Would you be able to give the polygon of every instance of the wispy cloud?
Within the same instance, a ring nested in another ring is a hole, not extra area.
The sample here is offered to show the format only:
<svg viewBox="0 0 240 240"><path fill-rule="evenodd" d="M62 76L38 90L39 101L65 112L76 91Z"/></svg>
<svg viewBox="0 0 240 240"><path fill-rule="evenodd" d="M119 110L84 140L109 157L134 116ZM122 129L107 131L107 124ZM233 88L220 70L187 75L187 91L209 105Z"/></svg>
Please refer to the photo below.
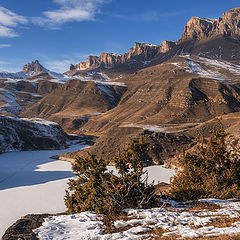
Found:
<svg viewBox="0 0 240 240"><path fill-rule="evenodd" d="M8 48L13 46L10 44L0 44L0 48Z"/></svg>
<svg viewBox="0 0 240 240"><path fill-rule="evenodd" d="M18 35L14 28L20 25L25 24L28 22L27 18L23 16L21 16L5 8L0 6L0 37L17 37Z"/></svg>
<svg viewBox="0 0 240 240"><path fill-rule="evenodd" d="M106 15L107 15L114 18L125 21L142 22L147 22L158 21L162 20L166 18L166 19L170 17L175 17L183 15L187 12L183 11L174 11L166 13L163 13L155 11L147 11L145 12L140 12L137 14L126 14L110 13L106 13Z"/></svg>
<svg viewBox="0 0 240 240"><path fill-rule="evenodd" d="M71 61L73 60L66 59L68 60L52 60L44 62L44 64L46 68L51 70L52 71L61 73L65 72L70 69L69 68L70 64L74 63Z"/></svg>
<svg viewBox="0 0 240 240"><path fill-rule="evenodd" d="M111 1L112 0L53 0L58 6L58 8L54 10L48 11L43 12L43 16L41 17L34 18L34 22L45 27L47 23L47 26L51 28L59 28L59 26L63 24L68 22L72 22L91 21L95 19L96 14L100 12L100 6L107 3Z"/></svg>
<svg viewBox="0 0 240 240"><path fill-rule="evenodd" d="M11 72L15 72L19 71L19 70L17 66L15 67L13 67L13 63L12 61L10 62L2 60L0 62L0 72L6 72L4 71Z"/></svg>

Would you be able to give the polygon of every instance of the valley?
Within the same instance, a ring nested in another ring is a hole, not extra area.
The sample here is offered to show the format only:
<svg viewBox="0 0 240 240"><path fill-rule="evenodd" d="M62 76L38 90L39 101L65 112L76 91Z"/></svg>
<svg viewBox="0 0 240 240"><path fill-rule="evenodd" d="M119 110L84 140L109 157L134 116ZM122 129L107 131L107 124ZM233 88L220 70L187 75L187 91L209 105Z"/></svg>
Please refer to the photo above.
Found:
<svg viewBox="0 0 240 240"><path fill-rule="evenodd" d="M88 56L85 61L70 65L69 70L63 73L54 72L43 67L38 60L25 64L21 71L14 73L0 72L0 153L0 197L3 201L0 217L0 235L19 218L27 214L54 214L66 211L63 199L68 179L72 178L71 163L78 157L86 158L89 153L100 159L107 160L109 165L113 164L113 158L126 148L130 138L142 139L149 144L142 161L144 168L149 174L149 179L169 184L172 176L180 170L179 157L182 151L192 152L202 132L206 138L211 137L211 131L217 124L217 118L220 120L227 134L227 143L240 137L240 7L226 12L217 19L193 17L189 20L180 39L176 41L164 40L160 45L138 42L127 52L122 54L104 52L97 56ZM121 231L108 239L135 239L135 233L142 235L150 231L152 224L167 231L161 236L201 237L206 236L218 236L222 234L222 230L209 227L215 218L224 215L220 210L206 213L205 219L200 211L198 216L188 212L188 203L179 207L177 202L172 201L166 211L166 216L156 217L157 214L164 215L163 210L129 210L129 216L134 213L139 221L133 224L123 220L119 220ZM101 216L88 214L70 216L54 218L55 229L65 221L75 226L74 219L84 222L83 226L96 229L89 232L90 236L102 235L102 225ZM226 210L230 218L239 218L239 212L231 213L232 208L239 208L239 203L211 200L217 205ZM46 235L51 235L56 240L62 233L50 231L48 225L53 224L49 218L45 225L36 231L42 239L47 239ZM201 222L196 230L191 224L185 227L184 213L193 223L196 219ZM179 228L170 224L164 224L166 218L172 218L179 223ZM229 234L238 232L239 224L236 220L229 230ZM68 239L73 239L77 236L70 231ZM130 231L124 231L126 226ZM146 220L149 216L150 224ZM83 239L87 238L83 233Z"/></svg>

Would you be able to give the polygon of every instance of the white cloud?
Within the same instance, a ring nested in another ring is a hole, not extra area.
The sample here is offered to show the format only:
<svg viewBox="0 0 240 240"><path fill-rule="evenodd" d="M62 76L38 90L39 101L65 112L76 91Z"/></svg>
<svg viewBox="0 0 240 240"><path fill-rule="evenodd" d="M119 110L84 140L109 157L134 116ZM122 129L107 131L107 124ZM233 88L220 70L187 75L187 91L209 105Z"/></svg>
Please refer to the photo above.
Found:
<svg viewBox="0 0 240 240"><path fill-rule="evenodd" d="M8 48L12 46L11 44L0 44L0 48Z"/></svg>
<svg viewBox="0 0 240 240"><path fill-rule="evenodd" d="M25 24L27 23L27 19L25 17L18 15L15 13L5 8L0 6L0 24L6 26L16 26L20 24Z"/></svg>
<svg viewBox="0 0 240 240"><path fill-rule="evenodd" d="M22 24L25 24L29 21L24 17L19 15L5 8L0 6L0 37L17 37L18 35L18 34L14 29L14 27L16 27Z"/></svg>
<svg viewBox="0 0 240 240"><path fill-rule="evenodd" d="M16 37L19 35L11 28L7 27L0 24L0 37Z"/></svg>
<svg viewBox="0 0 240 240"><path fill-rule="evenodd" d="M101 5L109 2L112 0L52 0L60 7L55 10L47 11L43 12L43 17L41 17L35 18L34 22L40 25L47 26L53 28L57 28L58 26L67 22L78 21L76 22L85 21L89 21L94 20L95 17L98 12L99 14L99 9Z"/></svg>
<svg viewBox="0 0 240 240"><path fill-rule="evenodd" d="M69 69L70 64L72 64L72 61L70 60L51 60L53 61L48 61L44 63L45 67L50 70L55 72L62 73L68 71Z"/></svg>
<svg viewBox="0 0 240 240"><path fill-rule="evenodd" d="M3 61L1 59L0 64L0 72L15 72L19 71L18 66L13 67L13 62Z"/></svg>

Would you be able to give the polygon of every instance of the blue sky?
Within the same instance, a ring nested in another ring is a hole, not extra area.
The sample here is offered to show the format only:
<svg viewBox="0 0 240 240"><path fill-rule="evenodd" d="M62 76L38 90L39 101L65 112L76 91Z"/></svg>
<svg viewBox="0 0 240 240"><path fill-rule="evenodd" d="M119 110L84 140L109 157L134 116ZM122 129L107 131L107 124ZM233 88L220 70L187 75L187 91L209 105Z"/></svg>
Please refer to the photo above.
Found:
<svg viewBox="0 0 240 240"><path fill-rule="evenodd" d="M70 63L76 64L82 60L85 60L88 55L98 55L102 52L114 52L121 53L126 52L133 46L135 41L159 44L165 39L170 40L176 40L180 38L186 23L193 16L216 18L221 17L223 12L236 7L240 7L239 1L227 0L203 0L199 1L187 0L173 0L169 1L165 0L67 0L0 0L0 71L20 71L23 65L28 62L38 59L44 66L51 70L59 72L63 72L67 70Z"/></svg>

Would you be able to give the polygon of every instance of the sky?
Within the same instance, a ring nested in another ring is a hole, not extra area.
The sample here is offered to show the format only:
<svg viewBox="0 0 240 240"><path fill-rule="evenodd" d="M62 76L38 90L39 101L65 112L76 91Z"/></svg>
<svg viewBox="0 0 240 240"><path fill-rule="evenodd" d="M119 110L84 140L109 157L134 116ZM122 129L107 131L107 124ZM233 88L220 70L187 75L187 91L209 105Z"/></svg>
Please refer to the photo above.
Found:
<svg viewBox="0 0 240 240"><path fill-rule="evenodd" d="M86 59L88 55L99 55L103 52L112 52L121 53L128 52L130 48L134 46L134 42L146 42L160 45L163 40L178 40L183 32L184 27L189 19L193 16L212 18L222 17L222 13L236 7L240 7L240 1L234 0L203 0L199 1L187 0L173 0L169 1L165 0L122 0L0 0L0 71L16 72L21 70L23 65L38 59L43 66L53 71L60 72L64 72L69 69L70 64L76 64Z"/></svg>

